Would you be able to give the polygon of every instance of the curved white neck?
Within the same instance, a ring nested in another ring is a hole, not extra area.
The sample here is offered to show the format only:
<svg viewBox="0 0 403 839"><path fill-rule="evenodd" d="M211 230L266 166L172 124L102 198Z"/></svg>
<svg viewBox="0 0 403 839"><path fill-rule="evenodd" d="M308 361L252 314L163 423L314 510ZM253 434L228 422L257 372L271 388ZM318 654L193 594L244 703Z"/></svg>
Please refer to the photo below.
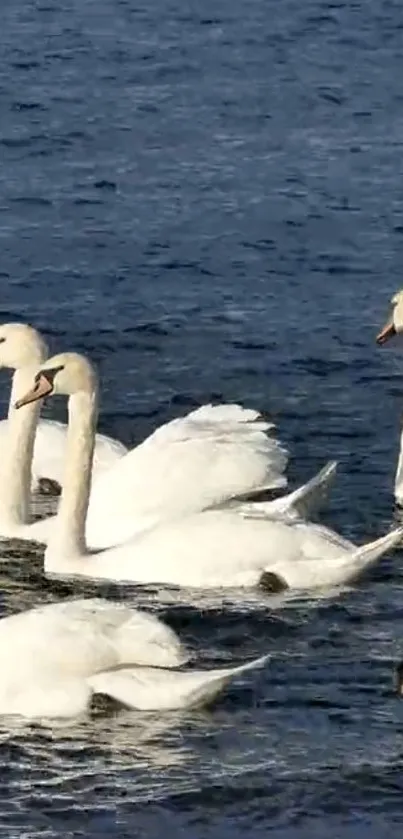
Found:
<svg viewBox="0 0 403 839"><path fill-rule="evenodd" d="M52 558L52 566L55 559L81 556L87 552L85 538L85 526L91 486L92 466L98 411L98 396L96 391L89 393L83 391L70 396L68 404L69 421L68 426L65 465L61 497L55 524L45 554Z"/></svg>
<svg viewBox="0 0 403 839"><path fill-rule="evenodd" d="M400 447L397 467L395 477L395 496L400 505L403 505L403 432L402 430L400 440Z"/></svg>
<svg viewBox="0 0 403 839"><path fill-rule="evenodd" d="M0 468L0 518L9 524L18 525L27 523L29 518L29 507L31 484L31 477L35 435L41 407L39 402L32 403L19 410L14 409L15 401L22 397L32 386L32 382L38 366L37 363L15 371L12 382L12 388L9 406L6 445L2 453L2 460Z"/></svg>

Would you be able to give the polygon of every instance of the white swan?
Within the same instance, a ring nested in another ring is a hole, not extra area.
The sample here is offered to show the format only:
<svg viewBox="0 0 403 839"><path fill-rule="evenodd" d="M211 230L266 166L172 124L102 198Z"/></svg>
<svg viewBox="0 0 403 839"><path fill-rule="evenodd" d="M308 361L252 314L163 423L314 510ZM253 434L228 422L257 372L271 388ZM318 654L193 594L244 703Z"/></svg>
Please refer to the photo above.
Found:
<svg viewBox="0 0 403 839"><path fill-rule="evenodd" d="M18 420L12 407L24 385L32 377L32 373L48 356L47 347L42 337L34 328L21 323L0 324L0 367L14 370L13 381L8 415L8 419L0 421L0 446L1 460L3 461L10 443L10 427L13 435L13 426L16 426L15 437L22 434L28 418ZM36 431L33 453L32 472L32 489L37 491L44 479L58 485L60 489L64 466L67 426L62 423L45 419L38 422L39 413L36 409L32 415ZM118 461L127 451L126 447L119 442L104 435L97 434L94 455L94 476L98 476Z"/></svg>
<svg viewBox="0 0 403 839"><path fill-rule="evenodd" d="M378 344L382 346L395 336L403 333L403 288L391 297L392 311L384 326L378 334L376 340ZM395 476L394 493L396 501L399 506L403 506L403 430L402 428L400 439L400 446L397 467Z"/></svg>
<svg viewBox="0 0 403 839"><path fill-rule="evenodd" d="M45 553L45 571L52 573L148 583L153 582L195 587L253 586L264 578L272 586L304 588L340 584L354 579L370 564L401 539L403 530L399 529L363 548L358 548L325 528L303 523L293 524L257 517L242 516L230 510L211 510L171 520L141 533L125 544L94 554L87 553L85 538L85 526L91 478L91 465L97 416L98 388L96 372L87 359L75 353L65 353L53 357L43 364L35 377L32 388L17 404L18 408L56 393L69 395L68 453L59 510Z"/></svg>
<svg viewBox="0 0 403 839"><path fill-rule="evenodd" d="M287 462L286 452L276 440L268 437L266 432L271 426L258 417L257 412L236 405L206 406L165 425L122 458L124 446L97 434L95 452L96 477L90 503L90 520L87 526L87 539L92 548L108 546L115 537L118 544L133 534L173 516L203 509L211 503L237 504L239 510L252 514L250 504L239 506L239 500L231 500L233 495L262 490L262 485L275 487L286 483L283 471ZM0 325L0 365L15 368L9 419L0 424L0 446L5 432L0 473L0 537L30 539L47 544L54 518L29 524L30 465L35 440L36 471L41 463L59 482L65 455L66 426L46 421L39 422L39 431L35 439L40 407L34 403L20 415L12 406L31 384L33 365L36 370L47 352L40 335L30 327L19 324ZM333 461L305 485L287 496L271 502L260 502L253 507L253 515L304 515L321 501L336 471L336 465ZM116 463L106 471L107 461L113 457ZM107 472L108 480L103 482L101 470ZM118 468L117 458L122 460L122 468Z"/></svg>
<svg viewBox="0 0 403 839"><path fill-rule="evenodd" d="M234 678L247 670L261 665L267 660L266 656L240 666L208 670L172 670L183 664L188 657L176 634L155 616L100 599L70 601L42 606L0 620L0 715L20 715L27 718L72 718L89 710L92 696L102 693L130 709L167 711L200 705L210 701Z"/></svg>

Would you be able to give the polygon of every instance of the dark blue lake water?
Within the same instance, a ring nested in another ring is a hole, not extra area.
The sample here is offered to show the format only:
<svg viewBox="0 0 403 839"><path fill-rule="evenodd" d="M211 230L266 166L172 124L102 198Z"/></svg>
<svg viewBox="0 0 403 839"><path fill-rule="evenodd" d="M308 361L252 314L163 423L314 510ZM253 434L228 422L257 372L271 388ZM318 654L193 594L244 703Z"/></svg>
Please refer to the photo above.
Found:
<svg viewBox="0 0 403 839"><path fill-rule="evenodd" d="M361 542L387 530L393 517L392 489L403 400L403 354L396 349L378 350L373 341L392 292L403 285L403 12L399 0L280 0L164 0L3 0L0 31L0 321L23 319L44 330L53 348L86 350L100 365L103 388L101 428L130 444L140 440L157 425L210 399L234 400L270 412L291 452L290 483L295 486L332 458L340 459L340 472L325 519L346 536ZM161 613L192 646L198 658L216 663L272 651L272 665L237 685L209 712L171 718L101 718L57 731L21 726L0 729L0 832L2 836L230 839L271 836L281 839L401 837L403 818L403 705L390 693L393 662L403 654L403 554L395 553L356 587L335 598L283 604L252 594L223 603L219 597L181 599L143 589L121 595ZM2 614L66 594L100 590L43 581L40 559L24 564L16 556L1 573ZM6 409L9 379L1 377L2 410Z"/></svg>

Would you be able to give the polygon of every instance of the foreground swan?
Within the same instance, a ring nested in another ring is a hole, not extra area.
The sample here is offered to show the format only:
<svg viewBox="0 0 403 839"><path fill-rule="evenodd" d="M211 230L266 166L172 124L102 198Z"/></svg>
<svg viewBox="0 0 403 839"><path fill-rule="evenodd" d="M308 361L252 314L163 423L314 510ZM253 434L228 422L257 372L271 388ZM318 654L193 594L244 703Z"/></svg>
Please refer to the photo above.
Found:
<svg viewBox="0 0 403 839"><path fill-rule="evenodd" d="M391 299L392 308L392 312L386 323L377 336L376 340L379 345L383 345L396 335L403 333L403 290L399 290ZM403 506L403 429L401 433L399 455L395 478L394 492L396 501L399 506Z"/></svg>
<svg viewBox="0 0 403 839"><path fill-rule="evenodd" d="M123 458L124 446L97 434L94 455L96 481L90 504L90 520L87 527L88 543L94 548L121 542L133 534L172 516L205 508L213 501L219 504L236 503L240 512L252 513L250 505L239 506L239 501L230 501L233 495L255 489L260 490L262 483L274 487L287 483L283 473L288 457L277 441L267 437L268 424L259 419L256 412L233 405L206 406L162 427ZM43 420L35 437L39 414L38 405L33 404L21 415L11 406L8 420L0 424L1 467L0 472L0 537L30 539L47 543L53 519L29 525L29 503L31 459L35 439L35 467L60 482L65 455L66 426ZM12 400L22 396L31 383L33 364L36 370L47 351L37 331L20 323L0 326L0 365L16 368L13 380ZM304 515L321 502L335 474L336 464L331 463L303 487L270 503L262 502L253 507L253 514L267 514L279 516ZM104 482L100 477L101 470L107 471L108 480ZM116 469L118 458L122 458L122 468Z"/></svg>
<svg viewBox="0 0 403 839"><path fill-rule="evenodd" d="M187 655L175 633L154 616L114 603L98 599L88 599L49 604L0 620L0 715L21 715L28 718L59 718L74 717L89 710L92 696L102 693L128 708L143 710L173 710L200 705L212 700L233 678L247 670L261 665L267 660L267 656L240 666L202 671L198 670L178 671L173 669L186 661Z"/></svg>
<svg viewBox="0 0 403 839"><path fill-rule="evenodd" d="M93 554L87 552L85 538L85 524L91 480L91 466L97 417L98 388L95 370L86 358L74 353L65 353L53 357L42 365L34 380L32 389L17 403L19 408L56 393L69 395L68 453L59 510L45 553L45 570L54 573L141 582L152 582L201 587L234 586L252 586L270 577L269 585L276 588L292 587L305 588L338 584L353 580L370 564L400 540L403 530L398 530L362 548L357 548L328 529L304 523L291 524L262 517L243 516L226 509L207 511L172 520L149 529L123 545Z"/></svg>
<svg viewBox="0 0 403 839"><path fill-rule="evenodd" d="M30 326L18 323L0 325L0 367L15 369L9 408L8 419L0 421L0 443L1 469L10 447L10 436L21 438L27 418L18 419L13 408L14 402L32 377L32 371L48 357L47 346L40 334ZM38 421L40 413L36 410L32 415L33 426L37 428L33 449L32 476L32 490L40 488L44 479L61 486L65 455L67 426L59 422L48 420ZM94 476L98 476L118 461L128 450L120 442L97 433L94 454ZM27 444L20 438L20 445ZM31 447L34 439L32 435L30 442Z"/></svg>

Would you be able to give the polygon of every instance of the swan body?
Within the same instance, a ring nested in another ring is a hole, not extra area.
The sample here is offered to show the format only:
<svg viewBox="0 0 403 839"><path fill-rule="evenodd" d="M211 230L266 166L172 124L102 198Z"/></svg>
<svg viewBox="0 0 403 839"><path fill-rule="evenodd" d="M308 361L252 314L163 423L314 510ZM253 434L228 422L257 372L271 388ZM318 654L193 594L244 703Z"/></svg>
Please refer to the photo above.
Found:
<svg viewBox="0 0 403 839"><path fill-rule="evenodd" d="M185 518L165 523L142 534L125 544L94 554L86 554L60 550L60 543L52 540L45 552L45 572L63 576L88 577L146 584L156 583L189 588L254 587L263 582L267 571L279 581L279 589L312 589L354 582L364 570L401 541L403 529L398 529L360 549L327 528L307 523L294 524L262 518L247 518L228 511L206 511Z"/></svg>
<svg viewBox="0 0 403 839"><path fill-rule="evenodd" d="M18 389L21 384L24 368L31 376L33 371L48 355L47 346L39 333L30 326L20 323L0 324L0 367L6 367L14 370L8 418L0 421L0 449L2 460L9 444L10 423L14 422L13 404L18 396ZM31 489L37 492L43 479L57 485L60 490L64 468L67 428L65 424L51 420L40 420L37 411L35 415L36 435L34 439L31 484ZM97 434L94 455L94 476L99 476L105 471L109 470L128 451L124 445L108 436Z"/></svg>
<svg viewBox="0 0 403 839"><path fill-rule="evenodd" d="M384 326L378 334L376 339L378 344L382 346L392 338L403 333L403 289L393 295L391 301L392 307L392 311ZM403 429L400 436L400 443L397 467L395 475L394 490L395 499L398 505L403 507Z"/></svg>
<svg viewBox="0 0 403 839"><path fill-rule="evenodd" d="M59 510L45 553L45 570L49 573L147 583L152 582L195 587L240 586L255 586L266 572L272 573L283 587L310 588L326 585L335 585L355 579L362 571L400 540L403 530L398 530L364 548L358 548L326 528L304 523L297 524L256 515L242 515L230 509L209 510L177 517L145 530L124 544L93 554L87 553L85 527L91 479L91 465L97 416L98 387L95 370L86 358L74 353L65 353L54 357L42 365L35 377L31 390L18 402L18 410L56 392L69 396L68 457Z"/></svg>
<svg viewBox="0 0 403 839"><path fill-rule="evenodd" d="M213 505L230 506L243 514L256 515L291 517L304 515L321 502L335 474L337 464L331 463L308 483L283 498L255 504L242 502L242 495L248 491L250 495L269 487L278 487L287 482L283 473L288 456L280 443L266 435L272 426L262 420L256 412L237 405L207 406L166 424L125 456L122 444L97 434L94 452L93 481L86 531L87 543L94 549L125 541L133 535L171 518L189 514ZM35 372L46 354L46 348L37 332L30 327L18 324L0 326L0 366L15 367L9 417L0 427L0 434L7 432L0 474L0 537L28 539L47 544L54 525L54 517L31 523L29 513L32 458L43 467L42 472L61 483L66 451L66 426L46 420L39 422L39 406L32 402L21 415L13 406L29 387ZM109 480L103 481L102 472Z"/></svg>
<svg viewBox="0 0 403 839"><path fill-rule="evenodd" d="M18 715L28 718L69 718L88 712L92 696L102 693L129 708L143 710L174 710L210 702L236 676L247 670L261 665L267 660L267 656L240 666L202 671L198 670L179 671L172 669L181 666L188 657L175 633L156 617L122 605L99 599L69 601L42 606L0 620L0 715Z"/></svg>

